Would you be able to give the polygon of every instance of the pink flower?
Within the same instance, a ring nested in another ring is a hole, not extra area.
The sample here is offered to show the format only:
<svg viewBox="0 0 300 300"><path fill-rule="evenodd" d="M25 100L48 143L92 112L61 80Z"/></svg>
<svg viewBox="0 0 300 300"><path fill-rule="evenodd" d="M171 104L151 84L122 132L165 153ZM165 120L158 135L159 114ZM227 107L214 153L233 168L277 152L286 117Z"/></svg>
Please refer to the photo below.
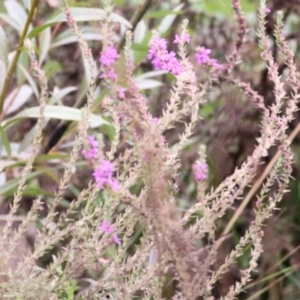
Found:
<svg viewBox="0 0 300 300"><path fill-rule="evenodd" d="M111 179L108 183L110 187L114 192L118 192L120 189L120 184L118 180L116 179Z"/></svg>
<svg viewBox="0 0 300 300"><path fill-rule="evenodd" d="M121 244L121 242L118 236L116 235L118 234L113 234L112 237L113 241L120 246Z"/></svg>
<svg viewBox="0 0 300 300"><path fill-rule="evenodd" d="M210 57L211 50L204 47L201 47L199 52L195 54L195 57L198 64L205 64L209 61Z"/></svg>
<svg viewBox="0 0 300 300"><path fill-rule="evenodd" d="M98 227L99 230L104 232L105 233L109 235L112 235L112 238L115 243L119 245L121 245L121 242L118 236L114 233L113 235L113 232L115 232L115 228L109 221L105 220L102 223L102 225Z"/></svg>
<svg viewBox="0 0 300 300"><path fill-rule="evenodd" d="M204 181L207 178L208 174L208 166L206 162L201 162L201 163L197 161L194 165L194 176L197 181L200 182Z"/></svg>
<svg viewBox="0 0 300 300"><path fill-rule="evenodd" d="M267 7L265 7L265 13L268 14L271 12L271 11L272 10Z"/></svg>
<svg viewBox="0 0 300 300"><path fill-rule="evenodd" d="M158 124L159 120L160 119L156 117L152 117L152 121L154 124Z"/></svg>
<svg viewBox="0 0 300 300"><path fill-rule="evenodd" d="M112 46L110 46L105 49L101 51L99 60L102 65L103 70L103 74L100 75L100 78L106 79L106 78L116 81L117 77L117 76L112 66L116 61L119 57L119 54L118 54L116 49Z"/></svg>
<svg viewBox="0 0 300 300"><path fill-rule="evenodd" d="M99 61L100 61L102 65L106 66L110 66L115 63L115 62L119 57L119 56L116 49L112 46L109 46L101 52Z"/></svg>
<svg viewBox="0 0 300 300"><path fill-rule="evenodd" d="M201 47L199 52L195 54L195 57L198 64L204 64L208 65L217 69L220 69L224 67L220 64L219 64L217 60L213 58L210 58L211 50L204 47Z"/></svg>
<svg viewBox="0 0 300 300"><path fill-rule="evenodd" d="M118 87L117 91L118 97L118 98L122 100L125 99L125 89L121 87Z"/></svg>
<svg viewBox="0 0 300 300"><path fill-rule="evenodd" d="M106 233L106 234L110 234L114 232L115 230L114 226L112 225L111 224L109 221L105 220L102 223L102 225L98 227L98 229Z"/></svg>
<svg viewBox="0 0 300 300"><path fill-rule="evenodd" d="M82 150L82 154L84 155L85 159L89 160L93 159L97 159L99 153L98 148L98 141L93 136L89 136L88 139L88 149L86 149Z"/></svg>
<svg viewBox="0 0 300 300"><path fill-rule="evenodd" d="M149 52L147 56L148 59L152 60L152 63L156 69L165 70L166 70L173 74L173 75L177 75L181 73L183 69L182 65L180 63L176 57L176 55L173 51L169 53L167 49L167 44L166 40L161 38L158 36L153 39Z"/></svg>
<svg viewBox="0 0 300 300"><path fill-rule="evenodd" d="M114 164L107 160L103 160L99 166L94 170L93 175L97 184L97 186L100 190L104 188L104 186L109 186L112 190L116 192L119 190L120 186L118 180L112 178L114 170Z"/></svg>
<svg viewBox="0 0 300 300"><path fill-rule="evenodd" d="M109 67L108 67L102 75L100 75L100 78L104 79L107 78L112 79L114 82L117 78L117 76L113 68Z"/></svg>
<svg viewBox="0 0 300 300"><path fill-rule="evenodd" d="M190 36L189 34L185 34L183 37L183 41L187 43L190 43ZM181 43L180 42L180 38L181 39L180 35L175 35L174 43L177 44Z"/></svg>
<svg viewBox="0 0 300 300"><path fill-rule="evenodd" d="M209 59L208 64L213 67L217 69L222 69L223 67L222 65L218 63L216 59Z"/></svg>

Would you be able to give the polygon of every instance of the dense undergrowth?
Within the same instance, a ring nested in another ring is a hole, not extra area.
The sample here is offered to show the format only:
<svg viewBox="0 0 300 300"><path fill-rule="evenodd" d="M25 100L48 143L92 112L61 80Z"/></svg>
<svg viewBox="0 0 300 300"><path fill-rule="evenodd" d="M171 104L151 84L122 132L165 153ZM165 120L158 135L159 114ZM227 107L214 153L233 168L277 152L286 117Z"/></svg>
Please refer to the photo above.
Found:
<svg viewBox="0 0 300 300"><path fill-rule="evenodd" d="M0 98L1 194L0 299L201 299L299 299L299 223L298 134L300 130L298 109L300 78L297 61L299 57L299 6L296 1L282 2L261 0L259 4L250 1L165 1L110 1L78 3L71 1L6 0L0 6Z"/></svg>

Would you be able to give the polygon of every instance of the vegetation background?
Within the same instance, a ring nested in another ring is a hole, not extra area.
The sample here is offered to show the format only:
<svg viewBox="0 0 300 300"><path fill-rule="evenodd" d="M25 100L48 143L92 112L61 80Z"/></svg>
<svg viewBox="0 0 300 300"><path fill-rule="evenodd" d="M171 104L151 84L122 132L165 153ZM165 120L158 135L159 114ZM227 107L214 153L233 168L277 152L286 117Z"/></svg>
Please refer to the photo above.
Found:
<svg viewBox="0 0 300 300"><path fill-rule="evenodd" d="M57 16L60 10L58 1L54 0L38 1L37 9L33 15L28 29L36 43L36 50L48 78L49 106L44 113L48 123L43 129L43 138L39 155L35 158L33 171L27 176L27 186L23 192L21 203L14 221L18 222L24 218L32 206L33 200L40 197L45 206L53 201L77 131L76 123L82 118L80 109L86 100L88 66L82 63L80 48L68 25ZM133 44L136 82L147 98L153 116L160 116L170 94L173 76L162 72L153 72L153 66L147 58L152 29L156 29L169 41L170 49L176 51L173 41L184 19L189 19L188 29L192 40L190 46L191 53L201 46L212 49L213 56L222 64L230 54L236 37L237 27L230 0L150 1L115 0L114 13L123 19L113 27L112 36L121 50L123 44L119 37L123 35L126 22L140 21L135 29ZM259 133L260 114L252 108L245 96L232 85L223 82L209 94L208 100L200 109L201 120L198 124L191 139L181 155L182 170L178 184L179 190L176 200L177 205L183 212L194 203L197 188L191 167L197 158L199 145L205 144L209 171L206 188L216 187L239 166L253 152ZM285 195L278 211L267 221L263 242L264 251L260 259L258 271L239 299L300 300L300 139L298 134L293 138L292 147L294 153L293 178L290 183L290 192ZM7 93L0 119L1 123L0 160L0 221L5 220L19 183L19 177L31 150L38 114L37 98L39 91L27 53L23 48L20 53ZM267 68L261 57L261 53L256 35L258 1L242 0L241 4L249 29L241 54L241 63L235 66L234 73L248 83L264 98L265 104L269 106L274 102L273 84L269 77ZM283 10L284 32L295 55L295 63L299 68L300 54L300 4L298 0L280 1L274 0L267 3L271 11L267 16L267 32L272 38L277 10ZM30 8L34 1L26 0L21 1L7 0L0 2L0 22L6 33L12 58L25 27ZM72 13L92 50L93 57L98 60L103 38L100 29L100 17L97 10L102 4L93 0L80 1L70 0L68 5L80 8ZM245 231L253 218L255 201L254 195L242 208L219 252L217 260L221 264ZM82 156L75 164L76 170L58 208L63 211L76 199L92 178L92 170ZM108 124L109 118L100 110L100 104L108 89L97 87L91 125L93 134L103 138L106 144L113 138L113 130ZM220 296L226 294L230 285L238 279L238 269L247 265L248 259L247 255L241 258L217 284L214 295ZM233 207L217 225L217 236L222 234L242 202L236 201ZM179 124L176 128L166 131L165 136L170 145L175 144L184 127ZM279 65L279 73L283 75L287 66L278 51L275 41L271 39L274 58ZM35 233L28 231L17 250L16 257L22 256L23 247L32 246ZM255 184L276 152L274 147L266 158L253 182ZM208 78L208 68L198 66L198 81L205 82ZM296 113L287 133L292 133L300 121L300 114ZM123 67L117 66L116 71L122 85L126 86ZM140 8L146 8L138 20L133 20ZM166 286L164 296L172 295L172 287ZM45 266L50 258L45 256L39 265ZM9 266L14 269L15 260Z"/></svg>

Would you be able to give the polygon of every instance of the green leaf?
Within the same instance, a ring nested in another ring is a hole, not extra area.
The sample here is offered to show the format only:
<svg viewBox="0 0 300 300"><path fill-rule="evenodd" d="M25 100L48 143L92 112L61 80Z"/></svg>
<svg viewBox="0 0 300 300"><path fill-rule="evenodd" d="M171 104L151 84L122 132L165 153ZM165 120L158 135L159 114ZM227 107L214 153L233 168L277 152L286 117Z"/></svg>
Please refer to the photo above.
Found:
<svg viewBox="0 0 300 300"><path fill-rule="evenodd" d="M139 44L142 42L146 35L147 31L148 31L147 26L144 20L141 20L138 24L134 32L134 36L133 41L134 43Z"/></svg>
<svg viewBox="0 0 300 300"><path fill-rule="evenodd" d="M45 118L65 120L74 121L82 121L82 111L83 110L65 106L51 105L46 105L44 113ZM5 128L9 127L15 122L20 119L25 118L38 118L40 115L40 107L34 107L25 109L15 116L3 122ZM110 125L110 123L101 117L91 113L89 120L89 125L93 128L98 127L104 125L102 124Z"/></svg>
<svg viewBox="0 0 300 300"><path fill-rule="evenodd" d="M39 54L40 52L39 59L39 63L42 64L42 63L45 59L47 55L50 48L51 38L51 32L50 28L46 28L41 34L40 41L40 45Z"/></svg>
<svg viewBox="0 0 300 300"><path fill-rule="evenodd" d="M48 154L38 155L35 159L35 163L48 161L55 160L65 160L69 158L69 154L59 153L52 152Z"/></svg>
<svg viewBox="0 0 300 300"><path fill-rule="evenodd" d="M4 160L0 160L0 174L6 167L11 166L16 164L16 161L12 160L8 160L7 158Z"/></svg>
<svg viewBox="0 0 300 300"><path fill-rule="evenodd" d="M176 14L169 14L165 17L164 17L157 29L158 31L161 35L166 32L170 29L176 17ZM172 11L177 12L178 12L183 8L184 4L180 4Z"/></svg>
<svg viewBox="0 0 300 300"><path fill-rule="evenodd" d="M32 0L23 0L23 3L27 10L30 10L32 4Z"/></svg>
<svg viewBox="0 0 300 300"><path fill-rule="evenodd" d="M22 65L24 69L28 70L29 68L29 57L26 50L22 50L19 57L18 61L18 65ZM16 72L18 85L20 86L24 81L26 77L25 76L24 72L18 68L17 68Z"/></svg>
<svg viewBox="0 0 300 300"><path fill-rule="evenodd" d="M74 7L70 9L71 14L73 18L76 22L99 21L103 20L105 18L106 14L104 10L95 8L88 8ZM46 28L56 23L61 22L66 22L66 17L64 12L60 12L59 14L47 21L47 23L41 26L35 27L28 35L29 39L34 37ZM129 28L133 27L130 24L127 20L120 16L116 14L112 13L111 16L111 21L113 22L117 22L122 24Z"/></svg>
<svg viewBox="0 0 300 300"><path fill-rule="evenodd" d="M151 89L161 86L162 86L162 83L159 81L151 79L135 79L136 84L137 86L140 90Z"/></svg>
<svg viewBox="0 0 300 300"><path fill-rule="evenodd" d="M15 191L19 184L20 180L20 178L16 178L6 182L6 183L0 186L0 195L5 195L8 193L12 193ZM28 180L35 178L37 176L42 173L41 171L37 171L29 174L26 178Z"/></svg>
<svg viewBox="0 0 300 300"><path fill-rule="evenodd" d="M0 61L2 61L5 67L5 71L7 71L8 67L8 59L9 47L7 38L6 34L1 25L0 26Z"/></svg>
<svg viewBox="0 0 300 300"><path fill-rule="evenodd" d="M38 98L39 96L38 88L33 78L29 73L22 65L18 64L18 68L20 68L27 80L30 85L35 96Z"/></svg>
<svg viewBox="0 0 300 300"><path fill-rule="evenodd" d="M0 13L0 18L4 20L5 22L18 31L20 30L19 25L15 20L6 14Z"/></svg>
<svg viewBox="0 0 300 300"><path fill-rule="evenodd" d="M20 36L22 33L23 29L24 29L27 18L27 13L22 5L20 5L17 1L13 0L9 1L5 1L4 3L9 17L13 19L17 25L17 30ZM30 31L32 29L32 25L30 25L29 28Z"/></svg>
<svg viewBox="0 0 300 300"><path fill-rule="evenodd" d="M76 35L75 37L71 29L67 29L60 34L51 42L50 49L60 46L77 42L78 41ZM79 29L82 33L83 38L87 41L89 40L94 41L102 41L103 37L100 33L98 28L88 27L79 27Z"/></svg>
<svg viewBox="0 0 300 300"><path fill-rule="evenodd" d="M56 72L62 69L62 67L60 63L56 61L52 60L48 61L44 66L44 69L46 76L48 79L53 76Z"/></svg>
<svg viewBox="0 0 300 300"><path fill-rule="evenodd" d="M8 45L8 41L5 33L1 25L0 26L0 94L1 94L5 80L8 68L8 52L9 48Z"/></svg>
<svg viewBox="0 0 300 300"><path fill-rule="evenodd" d="M47 195L48 196L54 196L53 192L47 191L43 189L36 187L32 186L29 186L25 188L25 189L22 193L23 196L30 196L35 197ZM8 197L9 196L13 196L16 190L16 188L13 188L2 194L0 195Z"/></svg>
<svg viewBox="0 0 300 300"><path fill-rule="evenodd" d="M165 10L159 10L161 11L156 11L150 12L145 15L144 20L146 19L159 18L165 17L171 15L179 15L183 13L179 11Z"/></svg>
<svg viewBox="0 0 300 300"><path fill-rule="evenodd" d="M32 142L35 136L37 129L37 124L35 124L28 133L27 132L23 140L20 145L18 150L18 154L22 153Z"/></svg>
<svg viewBox="0 0 300 300"><path fill-rule="evenodd" d="M156 71L151 71L144 73L143 74L136 77L134 78L137 80L147 79L150 78L166 74L168 74L168 71L162 70L154 70Z"/></svg>
<svg viewBox="0 0 300 300"><path fill-rule="evenodd" d="M10 159L11 156L11 149L9 140L5 131L2 126L0 126L1 142L4 146L7 154Z"/></svg>
<svg viewBox="0 0 300 300"><path fill-rule="evenodd" d="M229 0L218 0L216 1L201 1L194 4L197 6L197 11L203 12L208 15L211 16L217 16L223 19L227 17L232 17L233 15L233 11L231 8L231 1Z"/></svg>
<svg viewBox="0 0 300 300"><path fill-rule="evenodd" d="M75 87L67 87L53 93L53 94L50 100L49 99L49 104L54 104L58 103L58 101L62 100L66 95L72 92L77 90L79 88Z"/></svg>
<svg viewBox="0 0 300 300"><path fill-rule="evenodd" d="M25 84L20 87L21 88L16 88L9 94L5 100L4 105L4 112L5 110L7 114L9 114L15 111L21 107L22 105L26 103L28 99L32 94L32 89L29 85Z"/></svg>

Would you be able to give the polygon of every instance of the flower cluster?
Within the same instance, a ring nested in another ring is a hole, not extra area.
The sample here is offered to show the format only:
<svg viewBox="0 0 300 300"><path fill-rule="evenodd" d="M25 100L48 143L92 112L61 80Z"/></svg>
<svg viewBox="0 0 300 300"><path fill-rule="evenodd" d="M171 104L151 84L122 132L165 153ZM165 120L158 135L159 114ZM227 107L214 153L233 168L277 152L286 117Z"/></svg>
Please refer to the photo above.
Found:
<svg viewBox="0 0 300 300"><path fill-rule="evenodd" d="M176 56L175 52L171 51L172 52L168 52L167 47L167 42L166 40L161 38L157 35L156 35L153 40L150 48L148 56L147 56L149 60L152 60L152 62L156 69L164 70L168 71L174 75L179 75L183 70L183 68L181 64L176 57Z"/></svg>
<svg viewBox="0 0 300 300"><path fill-rule="evenodd" d="M189 43L190 43L190 35L186 33L185 35L184 33L183 40L184 42ZM181 37L179 35L175 35L174 45L175 44L179 44L181 39Z"/></svg>
<svg viewBox="0 0 300 300"><path fill-rule="evenodd" d="M119 55L117 51L113 46L109 46L100 53L100 58L99 60L103 67L103 74L99 77L102 78L108 78L115 81L117 78L117 76L112 66L116 61L119 57Z"/></svg>
<svg viewBox="0 0 300 300"><path fill-rule="evenodd" d="M109 221L105 220L101 223L103 224L97 228L101 231L102 231L107 234L110 235L112 234L112 238L115 243L119 245L121 245L121 242L118 236L113 232L115 232L115 228Z"/></svg>
<svg viewBox="0 0 300 300"><path fill-rule="evenodd" d="M195 57L198 64L206 64L217 69L221 69L222 67L222 65L218 63L216 59L210 58L211 50L204 47L201 47L199 51L196 54L195 52Z"/></svg>
<svg viewBox="0 0 300 300"><path fill-rule="evenodd" d="M120 185L117 179L113 178L114 167L113 163L107 160L103 160L99 166L94 169L93 175L97 184L97 186L100 190L104 188L104 186L109 186L112 190L116 192L120 189Z"/></svg>
<svg viewBox="0 0 300 300"><path fill-rule="evenodd" d="M99 154L98 146L98 142L95 138L94 136L89 136L88 139L88 149L86 149L82 150L82 153L87 160L97 159Z"/></svg>
<svg viewBox="0 0 300 300"><path fill-rule="evenodd" d="M197 161L194 165L193 170L194 168L194 176L197 181L200 182L204 181L207 178L208 174L208 166L206 162L201 162Z"/></svg>
<svg viewBox="0 0 300 300"><path fill-rule="evenodd" d="M271 9L267 7L265 9L265 13L268 14L271 12Z"/></svg>

